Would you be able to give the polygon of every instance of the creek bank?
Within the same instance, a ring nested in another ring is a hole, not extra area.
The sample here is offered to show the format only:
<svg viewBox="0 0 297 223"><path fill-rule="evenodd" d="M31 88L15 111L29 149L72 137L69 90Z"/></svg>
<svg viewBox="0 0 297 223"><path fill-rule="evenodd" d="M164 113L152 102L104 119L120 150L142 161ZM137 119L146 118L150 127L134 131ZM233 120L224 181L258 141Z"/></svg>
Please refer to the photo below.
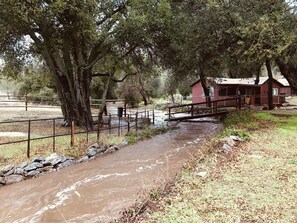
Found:
<svg viewBox="0 0 297 223"><path fill-rule="evenodd" d="M55 153L54 153L47 157L38 157L33 159L32 162L24 162L18 165L8 165L0 170L0 188L5 185L8 185L20 182L27 179L34 178L47 173L58 171L63 168L70 167L76 164L89 161L106 154L115 152L115 151L119 150L119 147L115 145L98 145L97 143L90 146L86 151L85 156L81 157L78 159L74 159L73 157L69 157L59 156Z"/></svg>
<svg viewBox="0 0 297 223"><path fill-rule="evenodd" d="M161 203L165 201L166 203L170 204L171 202L169 197L174 193L180 194L180 191L177 191L177 188L175 188L175 181L178 181L180 175L176 175L174 178L157 188L150 191L149 195L145 199L140 199L133 205L125 209L121 213L121 217L113 222L146 222L147 219L149 219L150 214L158 210L163 210ZM240 149L240 144L247 141L236 135L232 135L221 138L210 145L214 153L225 154L222 156L231 156L239 147ZM195 168L195 176L203 180L211 175L209 172L203 169L199 168ZM198 159L203 160L205 156L211 155L208 152L204 153L199 153ZM184 168L191 169L194 160L190 160L189 163L184 165Z"/></svg>

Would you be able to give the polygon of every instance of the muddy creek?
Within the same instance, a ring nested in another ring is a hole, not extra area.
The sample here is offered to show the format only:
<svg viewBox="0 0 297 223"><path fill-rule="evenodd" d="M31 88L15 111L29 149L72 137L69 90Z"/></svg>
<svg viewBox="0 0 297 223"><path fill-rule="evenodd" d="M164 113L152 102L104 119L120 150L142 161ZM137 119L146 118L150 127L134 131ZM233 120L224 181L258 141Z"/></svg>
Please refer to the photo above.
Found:
<svg viewBox="0 0 297 223"><path fill-rule="evenodd" d="M182 165L197 150L204 140L209 139L219 132L221 128L221 124L217 122L207 121L199 121L201 122L179 123L180 129L123 148L116 152L97 159L39 177L4 187L0 189L0 222L18 222L22 223L33 222L109 222L119 217L121 210L128 207L134 203L140 195L150 190L159 186L172 177L180 170Z"/></svg>

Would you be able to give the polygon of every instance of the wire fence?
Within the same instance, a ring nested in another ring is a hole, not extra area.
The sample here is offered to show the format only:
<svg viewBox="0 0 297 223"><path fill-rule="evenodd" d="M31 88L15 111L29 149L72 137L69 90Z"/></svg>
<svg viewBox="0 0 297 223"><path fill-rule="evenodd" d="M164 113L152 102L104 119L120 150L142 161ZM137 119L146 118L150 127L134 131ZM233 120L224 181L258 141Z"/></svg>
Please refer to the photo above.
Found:
<svg viewBox="0 0 297 223"><path fill-rule="evenodd" d="M82 126L77 126L73 123L77 122L74 118L70 118L71 122L68 127L62 127L65 118L36 119L32 120L8 121L0 122L0 160L20 156L29 158L33 155L31 154L40 156L45 153L54 152L58 149L57 142L61 138L64 145L68 148L79 145L81 140L83 139L85 143L84 147L100 141L100 137L107 135L121 136L131 131L132 130L137 132L144 124L155 124L155 114L153 110L146 110L144 111L139 111L134 113L126 114L126 116L116 115L111 115L103 116L103 120L99 123L98 120L98 116L92 116L93 121L95 123L92 130L88 130ZM39 142L34 146L34 142Z"/></svg>
<svg viewBox="0 0 297 223"><path fill-rule="evenodd" d="M58 100L57 99L53 99L49 100L49 97L36 96L18 95L14 95L9 94L5 95L0 95L0 108L24 108L26 112L30 108L51 108L55 107L60 108L60 104ZM127 104L125 99L107 99L104 103L110 104L114 104L125 108L124 112L125 111L126 111ZM103 103L101 99L94 99L90 98L91 106L93 108L98 108L99 105Z"/></svg>

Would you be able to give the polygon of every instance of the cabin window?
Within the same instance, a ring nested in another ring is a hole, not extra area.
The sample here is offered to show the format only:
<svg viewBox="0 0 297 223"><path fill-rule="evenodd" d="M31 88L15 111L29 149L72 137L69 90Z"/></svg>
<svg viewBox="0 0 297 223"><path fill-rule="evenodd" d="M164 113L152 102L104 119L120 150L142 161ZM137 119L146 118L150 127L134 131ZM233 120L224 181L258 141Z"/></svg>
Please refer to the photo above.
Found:
<svg viewBox="0 0 297 223"><path fill-rule="evenodd" d="M224 89L219 89L219 96L226 96L227 94L227 88L222 88Z"/></svg>
<svg viewBox="0 0 297 223"><path fill-rule="evenodd" d="M278 96L278 88L273 88L273 96Z"/></svg>

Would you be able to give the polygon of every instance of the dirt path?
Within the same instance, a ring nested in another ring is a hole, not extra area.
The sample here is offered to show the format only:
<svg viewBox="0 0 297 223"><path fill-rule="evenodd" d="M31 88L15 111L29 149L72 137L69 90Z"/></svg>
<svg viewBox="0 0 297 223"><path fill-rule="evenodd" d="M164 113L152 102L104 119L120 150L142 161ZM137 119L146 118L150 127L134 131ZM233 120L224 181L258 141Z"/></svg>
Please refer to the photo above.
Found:
<svg viewBox="0 0 297 223"><path fill-rule="evenodd" d="M158 136L150 140L143 141L101 158L37 178L1 188L0 193L1 206L0 207L0 222L90 222L107 222L120 217L120 211L133 204L140 195L160 185L173 176L179 171L182 165L198 148L202 141L216 134L221 128L221 124L214 122L201 122L193 123L181 124L181 128L173 132Z"/></svg>

